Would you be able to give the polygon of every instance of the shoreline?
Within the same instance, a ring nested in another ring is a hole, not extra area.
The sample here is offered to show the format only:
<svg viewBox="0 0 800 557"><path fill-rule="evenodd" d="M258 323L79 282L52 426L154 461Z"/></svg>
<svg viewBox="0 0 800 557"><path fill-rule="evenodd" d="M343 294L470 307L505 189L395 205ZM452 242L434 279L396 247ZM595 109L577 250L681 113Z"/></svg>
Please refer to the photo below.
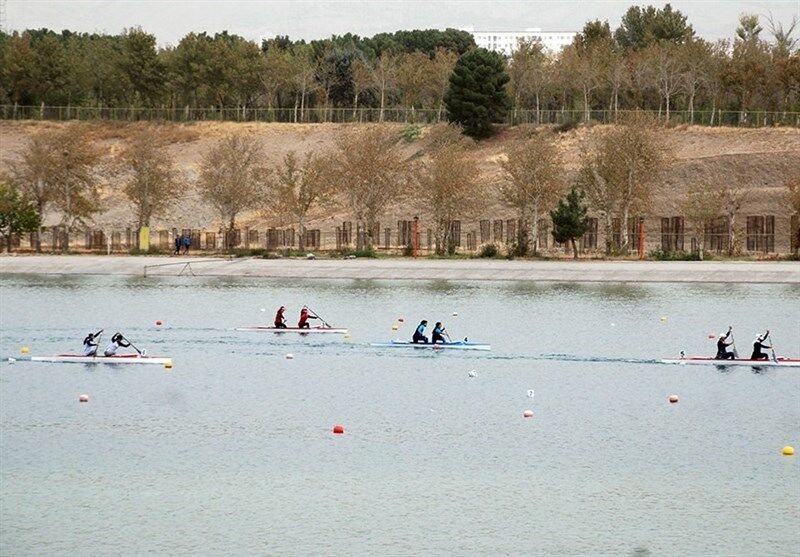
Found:
<svg viewBox="0 0 800 557"><path fill-rule="evenodd" d="M175 257L153 256L31 255L5 255L0 258L0 276L16 274L59 275L166 276L187 275L303 279L451 280L562 282L599 282L603 283L640 282L787 284L800 284L800 264L793 262L706 261L702 262L618 261L541 261L517 260L352 259L321 260L290 259Z"/></svg>

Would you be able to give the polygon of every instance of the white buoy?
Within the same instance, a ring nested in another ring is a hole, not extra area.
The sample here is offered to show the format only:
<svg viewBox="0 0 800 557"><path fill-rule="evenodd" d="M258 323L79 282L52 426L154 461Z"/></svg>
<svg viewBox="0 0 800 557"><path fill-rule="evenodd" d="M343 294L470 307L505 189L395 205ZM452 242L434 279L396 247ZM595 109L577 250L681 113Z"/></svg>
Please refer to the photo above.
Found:
<svg viewBox="0 0 800 557"><path fill-rule="evenodd" d="M266 308L260 308L261 313L262 312L266 312Z"/></svg>
<svg viewBox="0 0 800 557"><path fill-rule="evenodd" d="M294 355L290 353L286 354L286 359L290 360L293 359L294 359Z"/></svg>
<svg viewBox="0 0 800 557"><path fill-rule="evenodd" d="M469 371L468 376L469 374L469 377L473 378L477 376L477 374L476 370L472 369L474 370Z"/></svg>
<svg viewBox="0 0 800 557"><path fill-rule="evenodd" d="M527 392L527 396L530 398L534 398L534 396L535 394L533 389L529 389Z"/></svg>
<svg viewBox="0 0 800 557"><path fill-rule="evenodd" d="M15 363L16 361L16 359L12 357L9 357L8 359L8 363L11 364Z"/></svg>
<svg viewBox="0 0 800 557"><path fill-rule="evenodd" d="M458 316L458 312L453 312L452 315L454 317Z"/></svg>

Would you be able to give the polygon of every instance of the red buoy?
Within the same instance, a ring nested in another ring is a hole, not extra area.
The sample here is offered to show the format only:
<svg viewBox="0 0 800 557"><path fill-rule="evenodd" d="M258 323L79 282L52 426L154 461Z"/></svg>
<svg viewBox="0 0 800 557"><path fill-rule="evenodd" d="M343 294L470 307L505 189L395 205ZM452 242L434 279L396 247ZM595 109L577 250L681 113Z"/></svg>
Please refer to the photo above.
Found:
<svg viewBox="0 0 800 557"><path fill-rule="evenodd" d="M162 325L162 321L161 320L157 320L155 323L156 326L160 326Z"/></svg>
<svg viewBox="0 0 800 557"><path fill-rule="evenodd" d="M333 433L336 434L344 434L344 429L343 425L338 424L333 426Z"/></svg>

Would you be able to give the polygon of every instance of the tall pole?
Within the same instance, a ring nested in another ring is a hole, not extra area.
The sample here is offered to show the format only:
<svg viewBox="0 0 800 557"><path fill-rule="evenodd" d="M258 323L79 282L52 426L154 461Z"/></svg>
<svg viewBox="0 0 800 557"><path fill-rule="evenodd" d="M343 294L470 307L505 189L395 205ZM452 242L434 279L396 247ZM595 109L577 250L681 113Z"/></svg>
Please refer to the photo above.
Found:
<svg viewBox="0 0 800 557"><path fill-rule="evenodd" d="M645 237L644 218L639 218L639 228L638 230L639 236L638 255L640 260L644 258L644 241Z"/></svg>

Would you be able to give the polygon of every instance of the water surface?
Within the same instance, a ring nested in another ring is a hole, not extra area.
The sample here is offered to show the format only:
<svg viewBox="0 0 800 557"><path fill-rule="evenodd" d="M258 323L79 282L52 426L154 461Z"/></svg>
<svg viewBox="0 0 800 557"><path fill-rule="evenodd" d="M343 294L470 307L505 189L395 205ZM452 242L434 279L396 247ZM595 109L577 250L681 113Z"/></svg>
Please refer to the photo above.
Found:
<svg viewBox="0 0 800 557"><path fill-rule="evenodd" d="M800 354L800 286L652 284L607 285L461 282L315 281L180 277L158 278L3 276L0 280L0 351L13 356L26 344L34 355L76 350L90 330L123 331L139 347L174 359L172 371L156 366L113 367L21 362L0 369L0 555L145 553L256 554L672 554L791 555L800 543L800 460L779 454L786 443L800 449L800 370L718 369L656 364L657 358L715 351L709 335L733 326L740 352L746 352L756 333L769 326L780 354ZM287 305L292 320L305 302L332 324L350 327L352 338L300 338L237 332L235 326L270 321L278 305ZM492 343L490 353L377 350L367 343L409 336L420 318L444 321L453 337ZM347 428L344 436L332 436L331 427L339 422ZM390 329L400 316L407 320L396 333ZM77 403L80 393L90 394L90 403ZM681 398L675 406L666 401L673 392Z"/></svg>

